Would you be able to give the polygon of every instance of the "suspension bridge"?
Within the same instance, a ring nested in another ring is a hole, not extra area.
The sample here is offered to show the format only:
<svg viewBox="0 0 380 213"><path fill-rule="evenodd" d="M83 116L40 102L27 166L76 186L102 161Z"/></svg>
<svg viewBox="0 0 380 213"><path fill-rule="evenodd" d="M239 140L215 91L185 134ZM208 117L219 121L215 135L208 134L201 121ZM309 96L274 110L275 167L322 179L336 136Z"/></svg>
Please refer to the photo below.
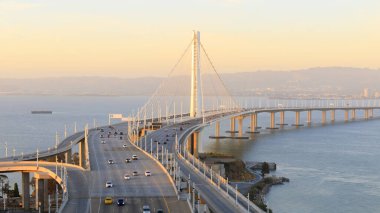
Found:
<svg viewBox="0 0 380 213"><path fill-rule="evenodd" d="M199 132L206 126L215 125L215 134L211 138L245 138L259 133L262 127L258 126L259 114L270 113L269 130L275 131L286 125L285 114L294 113L294 123L289 125L300 127L306 124L300 121L301 113L307 113L306 126L313 122L312 114L317 111L322 113L322 124L327 124L327 113L330 112L330 121L335 123L335 111L344 111L344 122L361 119L355 114L359 111L364 111L364 120L373 119L376 110L380 109L380 103L354 103L347 101L332 104L318 101L302 102L290 102L278 101L272 106L261 106L243 107L229 92L217 71L200 38L200 32L194 32L193 37L165 79L145 104L133 114L128 116L125 122L93 128L86 126L85 130L66 137L61 142L57 141L54 148L20 156L15 156L1 159L0 172L22 172L23 208L28 211L32 209L47 211L51 209L51 203L55 202L55 212L100 212L123 211L115 205L106 205L103 200L108 197L125 199L127 211L135 212L142 211L142 206L148 206L153 211L161 209L167 212L236 212L264 212L249 200L249 195L243 195L231 184L227 178L212 170L210 166L199 160L197 154L197 146L200 142ZM29 186L30 178L29 173L33 173L38 187L34 205L30 205ZM47 184L49 180L53 180L57 186L52 201L48 195L51 190ZM220 127L221 120L230 120L230 128L223 132ZM128 164L124 161L136 154L139 159ZM244 121L246 117L250 119L248 131L244 132ZM139 175L124 180L126 173L132 174L132 171ZM112 181L114 188L105 188L105 181ZM78 160L73 158L73 151L78 148ZM144 177L144 171L150 171L153 177ZM276 114L280 115L279 123L276 123ZM110 119L122 117L110 115ZM115 164L109 164L107 160L113 160Z"/></svg>

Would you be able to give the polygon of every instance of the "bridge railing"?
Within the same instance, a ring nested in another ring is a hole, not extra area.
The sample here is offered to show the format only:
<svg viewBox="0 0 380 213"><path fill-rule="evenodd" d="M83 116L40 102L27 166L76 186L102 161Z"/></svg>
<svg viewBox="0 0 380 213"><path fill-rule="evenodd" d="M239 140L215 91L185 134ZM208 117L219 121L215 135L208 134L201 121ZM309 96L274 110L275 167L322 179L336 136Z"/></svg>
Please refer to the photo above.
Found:
<svg viewBox="0 0 380 213"><path fill-rule="evenodd" d="M251 210L255 212L264 212L262 210L249 200L249 198L240 193L237 189L232 187L229 183L228 179L225 178L211 169L213 168L208 166L205 163L194 156L186 149L187 145L187 137L191 132L196 130L198 128L195 128L190 131L181 135L179 138L179 143L176 144L176 151L180 158L184 159L187 163L193 170L198 172L199 175L203 175L204 179L208 181L215 189L221 191L221 195L226 197L236 204L235 205L241 209L241 210L250 212ZM180 143L181 140L184 140L184 142Z"/></svg>

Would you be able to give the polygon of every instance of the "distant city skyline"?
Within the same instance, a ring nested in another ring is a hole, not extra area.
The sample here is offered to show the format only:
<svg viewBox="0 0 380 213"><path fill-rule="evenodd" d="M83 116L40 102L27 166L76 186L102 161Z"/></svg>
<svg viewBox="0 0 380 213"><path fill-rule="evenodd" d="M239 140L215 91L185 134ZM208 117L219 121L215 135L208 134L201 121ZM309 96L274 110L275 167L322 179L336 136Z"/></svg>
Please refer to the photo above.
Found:
<svg viewBox="0 0 380 213"><path fill-rule="evenodd" d="M191 39L193 29L201 31L201 39L220 73L242 72L262 70L288 70L334 66L368 68L379 69L380 63L377 57L380 53L380 31L378 27L380 20L380 1L372 0L357 1L353 0L327 0L313 1L291 0L287 1L261 0L240 0L148 1L96 1L0 0L0 78L58 77L63 76L108 76L125 77L166 76Z"/></svg>

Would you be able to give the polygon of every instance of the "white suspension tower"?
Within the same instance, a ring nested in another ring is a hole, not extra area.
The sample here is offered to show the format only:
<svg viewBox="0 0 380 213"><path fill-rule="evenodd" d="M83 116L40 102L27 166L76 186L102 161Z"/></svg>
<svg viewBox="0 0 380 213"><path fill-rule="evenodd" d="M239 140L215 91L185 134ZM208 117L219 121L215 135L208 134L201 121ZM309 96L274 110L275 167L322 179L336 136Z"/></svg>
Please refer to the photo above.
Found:
<svg viewBox="0 0 380 213"><path fill-rule="evenodd" d="M201 84L200 67L200 32L198 31L194 31L193 38L192 51L192 55L191 86L191 90L190 111L190 117L201 117L202 98L201 97L201 87L200 82Z"/></svg>

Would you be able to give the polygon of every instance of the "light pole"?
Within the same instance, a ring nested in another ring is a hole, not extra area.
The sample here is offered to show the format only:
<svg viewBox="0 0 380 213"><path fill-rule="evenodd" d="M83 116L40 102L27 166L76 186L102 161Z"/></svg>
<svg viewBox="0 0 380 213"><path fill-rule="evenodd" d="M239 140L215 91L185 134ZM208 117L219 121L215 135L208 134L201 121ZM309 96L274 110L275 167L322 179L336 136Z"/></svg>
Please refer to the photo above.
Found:
<svg viewBox="0 0 380 213"><path fill-rule="evenodd" d="M39 151L37 147L36 157L37 159L37 170L39 166Z"/></svg>
<svg viewBox="0 0 380 213"><path fill-rule="evenodd" d="M8 151L7 142L5 142L5 156L7 159L8 155Z"/></svg>

